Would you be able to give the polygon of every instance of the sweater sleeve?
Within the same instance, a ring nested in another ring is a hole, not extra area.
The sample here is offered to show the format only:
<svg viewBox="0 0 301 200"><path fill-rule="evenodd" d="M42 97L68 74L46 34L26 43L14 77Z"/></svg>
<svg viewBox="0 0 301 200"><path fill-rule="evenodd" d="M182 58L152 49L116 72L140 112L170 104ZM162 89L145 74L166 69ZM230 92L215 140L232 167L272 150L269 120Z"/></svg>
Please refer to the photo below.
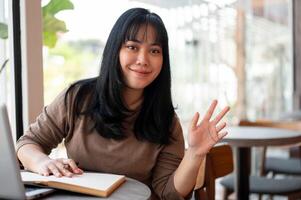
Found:
<svg viewBox="0 0 301 200"><path fill-rule="evenodd" d="M41 147L46 154L50 154L51 150L57 146L63 139L67 135L68 131L67 114L67 109L65 105L64 99L65 99L66 90L65 90L59 94L52 103L44 107L42 113L39 115L34 123L30 124L29 128L26 130L24 135L17 141L16 150L17 152L23 145L30 144L35 144ZM67 107L70 102L69 102L67 98Z"/></svg>
<svg viewBox="0 0 301 200"><path fill-rule="evenodd" d="M172 137L170 143L164 147L161 151L157 160L156 166L154 167L152 185L153 189L157 196L161 199L166 199L181 200L185 199L176 191L174 184L174 174L180 163L184 155L184 141L182 129L178 118L175 116L172 128Z"/></svg>

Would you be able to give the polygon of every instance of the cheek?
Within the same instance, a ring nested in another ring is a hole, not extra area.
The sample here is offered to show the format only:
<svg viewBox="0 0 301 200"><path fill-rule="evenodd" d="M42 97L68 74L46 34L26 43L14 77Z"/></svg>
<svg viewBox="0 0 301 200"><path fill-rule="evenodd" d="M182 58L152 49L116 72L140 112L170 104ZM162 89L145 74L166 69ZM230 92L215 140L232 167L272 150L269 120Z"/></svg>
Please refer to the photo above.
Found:
<svg viewBox="0 0 301 200"><path fill-rule="evenodd" d="M120 67L121 65L121 70L123 75L127 74L127 65L128 65L130 61L129 60L129 56L125 53L121 51L120 52L119 57Z"/></svg>
<svg viewBox="0 0 301 200"><path fill-rule="evenodd" d="M155 69L158 75L162 69L163 65L163 58L159 59L155 62L157 63L154 63Z"/></svg>
<svg viewBox="0 0 301 200"><path fill-rule="evenodd" d="M124 52L123 54L121 50L119 56L119 61L122 68L124 68L124 67L126 64L126 55L125 57Z"/></svg>

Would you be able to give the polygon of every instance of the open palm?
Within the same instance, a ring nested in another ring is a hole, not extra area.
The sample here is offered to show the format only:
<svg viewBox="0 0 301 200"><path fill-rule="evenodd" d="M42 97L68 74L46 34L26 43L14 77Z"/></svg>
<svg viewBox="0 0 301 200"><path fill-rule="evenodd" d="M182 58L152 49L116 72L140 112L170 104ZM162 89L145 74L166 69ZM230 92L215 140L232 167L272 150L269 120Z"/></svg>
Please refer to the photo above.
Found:
<svg viewBox="0 0 301 200"><path fill-rule="evenodd" d="M226 127L226 122L220 123L219 123L221 120L230 109L227 105L212 121L211 119L217 104L217 100L214 100L210 106L206 114L202 120L198 123L199 119L199 113L196 113L193 118L191 124L189 131L188 138L188 142L189 148L194 151L196 155L203 155L205 154L218 142L227 134L227 132L222 130Z"/></svg>

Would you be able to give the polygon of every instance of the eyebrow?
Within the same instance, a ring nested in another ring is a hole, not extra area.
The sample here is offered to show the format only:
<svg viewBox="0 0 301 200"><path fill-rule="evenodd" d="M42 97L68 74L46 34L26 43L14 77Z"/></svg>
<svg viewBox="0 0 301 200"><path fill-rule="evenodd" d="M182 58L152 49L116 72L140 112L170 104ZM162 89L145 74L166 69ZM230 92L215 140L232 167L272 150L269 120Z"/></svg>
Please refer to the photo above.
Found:
<svg viewBox="0 0 301 200"><path fill-rule="evenodd" d="M130 41L135 42L141 44L144 42L137 39L133 38L135 39L128 40L125 42ZM160 46L161 48L162 45L160 43L156 42L149 44L152 46Z"/></svg>

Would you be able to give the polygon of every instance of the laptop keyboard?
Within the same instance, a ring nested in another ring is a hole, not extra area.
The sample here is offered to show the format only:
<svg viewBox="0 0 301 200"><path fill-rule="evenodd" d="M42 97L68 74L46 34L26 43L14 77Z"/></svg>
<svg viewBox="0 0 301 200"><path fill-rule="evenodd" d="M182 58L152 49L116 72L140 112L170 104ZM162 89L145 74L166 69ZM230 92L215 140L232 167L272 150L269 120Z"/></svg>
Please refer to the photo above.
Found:
<svg viewBox="0 0 301 200"><path fill-rule="evenodd" d="M33 191L39 189L41 189L41 187L30 185L26 185L25 188L25 192L28 192Z"/></svg>

